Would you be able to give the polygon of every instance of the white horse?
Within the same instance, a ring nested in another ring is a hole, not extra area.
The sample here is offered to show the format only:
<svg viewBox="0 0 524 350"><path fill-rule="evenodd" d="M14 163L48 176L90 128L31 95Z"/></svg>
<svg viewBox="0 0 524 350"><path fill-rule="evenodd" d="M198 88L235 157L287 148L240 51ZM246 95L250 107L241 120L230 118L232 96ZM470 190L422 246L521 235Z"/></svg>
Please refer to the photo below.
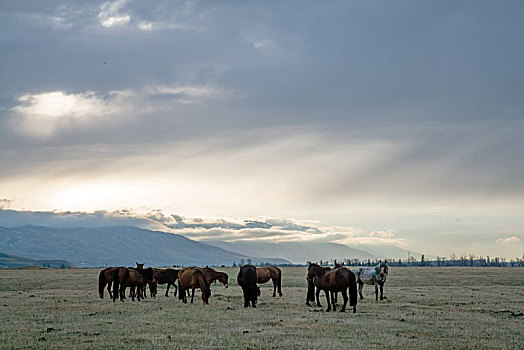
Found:
<svg viewBox="0 0 524 350"><path fill-rule="evenodd" d="M380 262L377 266L373 267L356 267L353 271L356 277L356 280L359 286L358 292L359 290L360 299L363 299L362 290L364 284L373 285L375 286L376 299L378 302L378 291L380 286L380 300L383 300L383 286L387 278L388 270L387 261L383 262L385 263Z"/></svg>

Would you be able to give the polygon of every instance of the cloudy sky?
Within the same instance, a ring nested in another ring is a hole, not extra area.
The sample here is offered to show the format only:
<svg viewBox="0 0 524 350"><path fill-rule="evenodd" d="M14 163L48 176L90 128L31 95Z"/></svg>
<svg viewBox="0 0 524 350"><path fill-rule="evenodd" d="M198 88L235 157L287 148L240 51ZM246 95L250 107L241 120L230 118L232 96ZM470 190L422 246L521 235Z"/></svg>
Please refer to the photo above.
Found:
<svg viewBox="0 0 524 350"><path fill-rule="evenodd" d="M392 243L433 256L466 253L515 257L524 253L524 3L520 1L279 1L200 2L186 1L33 1L1 1L0 8L0 208L23 211L122 211L179 215L192 222L261 220L307 227L288 239L309 239L319 228L325 240L349 243ZM260 237L265 240L283 239L277 234ZM190 238L200 238L196 229ZM209 239L207 230L201 239Z"/></svg>

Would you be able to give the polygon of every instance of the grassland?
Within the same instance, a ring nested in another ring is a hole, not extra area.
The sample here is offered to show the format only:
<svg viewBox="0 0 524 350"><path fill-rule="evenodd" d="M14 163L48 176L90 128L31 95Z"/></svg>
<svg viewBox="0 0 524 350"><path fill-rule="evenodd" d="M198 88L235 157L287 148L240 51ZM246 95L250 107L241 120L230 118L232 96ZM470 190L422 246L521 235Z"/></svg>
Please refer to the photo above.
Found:
<svg viewBox="0 0 524 350"><path fill-rule="evenodd" d="M364 286L365 299L358 304L357 313L326 313L321 308L305 306L306 285L304 268L283 268L283 297L272 298L272 283L264 285L257 309L244 309L241 290L235 283L236 268L218 269L229 272L231 285L228 289L214 284L209 306L202 304L199 291L195 304L184 304L172 296L165 297L160 287L158 297L139 302L111 302L107 296L102 300L98 298L97 285L98 269L26 269L0 270L0 349L22 348L77 349L108 348L191 348L250 349L355 348L486 348L501 349L522 348L524 343L524 270L517 268L391 268L385 291L386 300L375 303L373 286Z"/></svg>

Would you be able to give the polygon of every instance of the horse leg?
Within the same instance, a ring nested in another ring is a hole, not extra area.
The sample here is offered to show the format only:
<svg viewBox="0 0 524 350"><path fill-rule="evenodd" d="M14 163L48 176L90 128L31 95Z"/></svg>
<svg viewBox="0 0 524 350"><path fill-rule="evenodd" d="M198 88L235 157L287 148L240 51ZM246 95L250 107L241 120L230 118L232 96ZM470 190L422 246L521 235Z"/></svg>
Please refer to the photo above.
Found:
<svg viewBox="0 0 524 350"><path fill-rule="evenodd" d="M171 283L168 283L167 285L167 289L165 293L165 296L168 297L168 293Z"/></svg>
<svg viewBox="0 0 524 350"><path fill-rule="evenodd" d="M111 299L113 299L113 295L111 291L112 286L112 282L109 282L107 286L108 291Z"/></svg>
<svg viewBox="0 0 524 350"><path fill-rule="evenodd" d="M248 297L247 292L244 288L243 286L244 303L244 307L246 308L250 306L249 305L250 301Z"/></svg>
<svg viewBox="0 0 524 350"><path fill-rule="evenodd" d="M358 290L360 297L361 300L364 299L362 292L364 283L360 281L358 282L359 286Z"/></svg>
<svg viewBox="0 0 524 350"><path fill-rule="evenodd" d="M319 299L320 291L322 291L318 288L317 287L316 294L317 307L322 307L322 306Z"/></svg>
<svg viewBox="0 0 524 350"><path fill-rule="evenodd" d="M378 301L378 284L375 280L375 287L376 301Z"/></svg>
<svg viewBox="0 0 524 350"><path fill-rule="evenodd" d="M383 300L383 283L380 283L380 300Z"/></svg>
<svg viewBox="0 0 524 350"><path fill-rule="evenodd" d="M277 285L276 279L271 280L273 281L274 290L273 293L273 297L276 297L276 293Z"/></svg>
<svg viewBox="0 0 524 350"><path fill-rule="evenodd" d="M175 292L174 290L174 295L176 298L177 292L177 287L174 283L173 285Z"/></svg>
<svg viewBox="0 0 524 350"><path fill-rule="evenodd" d="M191 299L191 303L193 303L195 288L195 287L192 288Z"/></svg>
<svg viewBox="0 0 524 350"><path fill-rule="evenodd" d="M338 301L338 292L334 292L334 303L335 305Z"/></svg>
<svg viewBox="0 0 524 350"><path fill-rule="evenodd" d="M331 301L333 308L333 312L337 311L336 310L336 303L335 298L336 300L336 293L338 292L330 292L331 296Z"/></svg>
<svg viewBox="0 0 524 350"><path fill-rule="evenodd" d="M343 304L342 308L340 312L345 312L346 307L348 299L347 292L347 290L345 289L341 292L343 299Z"/></svg>
<svg viewBox="0 0 524 350"><path fill-rule="evenodd" d="M326 290L325 291L326 298L328 306L328 307L326 311L327 312L331 311L331 307L329 294L330 292Z"/></svg>

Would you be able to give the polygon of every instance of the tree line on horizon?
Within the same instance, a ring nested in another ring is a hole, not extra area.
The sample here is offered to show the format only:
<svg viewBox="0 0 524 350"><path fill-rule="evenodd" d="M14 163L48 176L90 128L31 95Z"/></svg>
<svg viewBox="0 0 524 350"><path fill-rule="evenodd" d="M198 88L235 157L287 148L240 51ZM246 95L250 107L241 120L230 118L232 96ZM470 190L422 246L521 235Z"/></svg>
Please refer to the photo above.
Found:
<svg viewBox="0 0 524 350"><path fill-rule="evenodd" d="M392 258L384 259L390 267L418 267L422 266L429 267L442 267L451 266L474 267L524 267L524 252L521 258L508 259L504 257L476 256L472 254L462 254L459 256L453 253L448 257L442 257L438 256L434 259L426 259L423 253L420 259L410 255L407 259L394 259ZM334 266L337 262L342 263L347 266L375 266L380 263L383 259L368 259L346 258L344 259L331 259L319 260L317 263L324 265ZM284 267L289 266L304 266L308 264L272 264L268 262L262 262L252 263L251 259L242 259L238 262L233 262L232 267L242 266L246 264L250 265L261 266L275 265Z"/></svg>

